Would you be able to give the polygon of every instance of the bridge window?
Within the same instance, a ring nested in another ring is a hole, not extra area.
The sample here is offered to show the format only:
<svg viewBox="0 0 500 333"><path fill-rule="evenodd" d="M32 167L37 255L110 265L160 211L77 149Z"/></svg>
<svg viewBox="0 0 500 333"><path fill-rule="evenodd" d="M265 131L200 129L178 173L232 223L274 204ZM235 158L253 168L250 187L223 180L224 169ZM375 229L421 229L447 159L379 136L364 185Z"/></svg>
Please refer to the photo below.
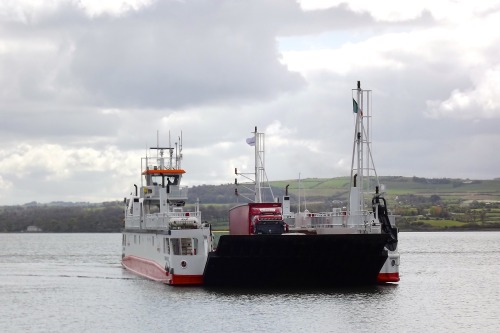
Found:
<svg viewBox="0 0 500 333"><path fill-rule="evenodd" d="M196 255L198 252L198 241L197 239L187 238L172 238L171 240L172 246L172 250L174 255Z"/></svg>

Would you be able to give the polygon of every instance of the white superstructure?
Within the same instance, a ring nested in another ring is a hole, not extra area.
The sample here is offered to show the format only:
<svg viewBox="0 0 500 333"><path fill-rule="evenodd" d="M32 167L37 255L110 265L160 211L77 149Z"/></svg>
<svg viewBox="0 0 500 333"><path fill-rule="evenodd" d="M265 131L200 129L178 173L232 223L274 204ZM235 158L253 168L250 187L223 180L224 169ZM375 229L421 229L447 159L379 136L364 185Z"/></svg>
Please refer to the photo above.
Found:
<svg viewBox="0 0 500 333"><path fill-rule="evenodd" d="M185 204L188 198L188 188L181 185L181 179L185 171L181 169L182 151L182 136L179 140L174 147L156 147L150 148L155 157L146 157L141 159L141 186L134 185L134 190L130 196L125 199L125 224L122 236L122 265L127 269L135 273L150 279L174 285L183 284L203 284L203 273L208 254L212 249L212 234L210 225L202 222L198 202L191 211L185 208Z"/></svg>

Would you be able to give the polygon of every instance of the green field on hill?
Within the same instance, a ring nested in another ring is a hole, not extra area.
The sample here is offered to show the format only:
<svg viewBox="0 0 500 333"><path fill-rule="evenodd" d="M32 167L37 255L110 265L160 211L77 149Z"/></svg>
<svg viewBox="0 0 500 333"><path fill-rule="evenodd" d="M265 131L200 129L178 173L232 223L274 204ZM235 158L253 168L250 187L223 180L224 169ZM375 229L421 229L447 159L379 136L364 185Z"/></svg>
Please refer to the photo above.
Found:
<svg viewBox="0 0 500 333"><path fill-rule="evenodd" d="M381 184L385 185L386 196L390 199L394 199L400 195L418 195L425 196L438 195L442 197L446 200L450 199L457 200L479 200L500 201L500 179L488 180L441 179L431 179L415 177L383 176L379 178ZM301 196L312 197L336 197L340 195L347 195L350 184L349 176L328 179L308 178L300 181L296 180L276 181L271 182L272 187L283 188L289 183L289 194L298 195L300 189Z"/></svg>
<svg viewBox="0 0 500 333"><path fill-rule="evenodd" d="M403 230L465 230L489 229L500 230L500 179L486 180L452 179L445 178L435 179L412 177L384 176L379 178L380 184L384 186L384 195L392 212L398 215L398 225ZM270 183L275 189L283 188L289 183L288 191L291 196L296 198L300 195L302 201L307 201L308 206L315 206L324 209L328 206L341 202L346 205L350 183L349 176L330 179L309 178L300 180L278 181Z"/></svg>

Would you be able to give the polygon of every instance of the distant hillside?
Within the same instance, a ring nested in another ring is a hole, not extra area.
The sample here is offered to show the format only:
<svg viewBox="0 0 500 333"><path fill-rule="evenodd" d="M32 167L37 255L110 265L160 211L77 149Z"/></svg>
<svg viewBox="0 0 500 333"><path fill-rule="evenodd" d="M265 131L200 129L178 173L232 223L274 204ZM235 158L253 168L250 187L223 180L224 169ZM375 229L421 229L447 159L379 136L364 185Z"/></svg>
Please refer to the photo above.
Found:
<svg viewBox="0 0 500 333"><path fill-rule="evenodd" d="M500 201L500 179L488 180L479 180L440 178L432 178L389 176L379 177L380 183L385 185L386 198L394 200L400 195L413 195L424 196L439 195L444 201L470 200ZM350 182L349 177L338 177L336 178L312 178L302 179L299 186L298 180L286 180L270 182L274 195L280 197L284 195L286 186L289 185L288 190L293 199L298 197L299 191L302 197L311 202L330 202L334 200L346 201ZM232 203L236 202L235 190L236 186L231 184L223 185L203 185L190 187L190 199L199 198L201 203L210 204ZM245 188L240 184L237 191L244 194Z"/></svg>
<svg viewBox="0 0 500 333"><path fill-rule="evenodd" d="M500 201L500 178L489 180L479 180L439 178L404 177L398 176L384 176L379 177L381 184L385 185L387 199L394 200L400 195L410 195L425 196L438 195L444 200L459 200L466 201L479 200ZM280 198L285 194L285 189L288 184L288 194L292 197L292 201L296 201L300 192L301 198L311 202L329 202L333 200L346 201L350 182L349 177L339 177L335 178L312 178L302 179L299 186L298 180L283 180L270 182L274 196ZM197 199L203 204L233 204L237 202L245 202L244 195L252 196L249 190L245 188L245 184L236 185L232 184L222 184L220 185L201 185L189 187L189 203L195 203ZM102 203L70 202L56 201L58 202L42 203L32 202L24 204L25 207L34 207L38 206L49 207L83 207L100 206ZM238 188L239 196L235 195L235 188Z"/></svg>
<svg viewBox="0 0 500 333"><path fill-rule="evenodd" d="M387 196L396 196L401 194L426 195L438 195L450 199L477 200L485 200L500 201L500 179L488 180L479 180L440 178L402 177L398 176L383 176L379 178L381 184L385 185ZM304 188L307 196L316 197L331 197L337 199L340 195L346 197L350 182L348 177L340 177L329 179L306 179L301 181L302 188ZM298 193L298 185L296 181L293 185L290 181L282 181L280 182L272 182L273 186L282 187L289 183L292 184L289 189L294 194Z"/></svg>
<svg viewBox="0 0 500 333"><path fill-rule="evenodd" d="M380 182L385 185L389 209L398 216L398 226L403 230L500 230L500 179L488 180L436 179L392 176L380 178ZM85 203L55 202L44 204L33 202L18 206L0 206L0 232L18 232L25 231L30 227L36 227L45 232L119 232L123 225L123 201L103 203ZM298 196L300 191L302 207L306 204L310 211L328 211L334 204L338 207L347 205L348 190L350 184L348 176L328 179L309 178L301 180L300 187L297 180L279 181L270 182L274 195L279 198L283 197L287 185L292 204L292 210L297 211ZM193 205L198 199L201 205L203 220L213 224L215 229L223 230L227 229L227 217L229 208L237 203L247 202L244 196L253 197L244 184L238 186L239 196L235 196L235 184L225 184L223 185L198 185L190 188L188 205Z"/></svg>
<svg viewBox="0 0 500 333"><path fill-rule="evenodd" d="M387 176L378 178L385 189L385 196L392 212L397 215L398 227L404 231L467 230L500 230L500 179L488 180L476 180L462 179ZM292 210L297 211L298 196L300 192L302 210L307 203L307 208L312 211L326 211L331 209L333 205L338 207L347 205L348 191L350 184L349 176L327 179L310 178L301 180L300 187L297 180L275 181L270 183L275 196L279 198L284 194L287 184L289 194L292 198ZM241 202L245 202L241 195L237 198L234 194L235 184L216 186L198 186L191 189L191 198L200 197L203 204L208 204L214 216L219 216L219 221L223 221L225 212L220 213L220 209L227 209L228 205L223 208L214 207L209 204L235 203L237 199ZM242 194L245 190L244 186L238 186L238 191ZM212 200L216 197L217 201Z"/></svg>

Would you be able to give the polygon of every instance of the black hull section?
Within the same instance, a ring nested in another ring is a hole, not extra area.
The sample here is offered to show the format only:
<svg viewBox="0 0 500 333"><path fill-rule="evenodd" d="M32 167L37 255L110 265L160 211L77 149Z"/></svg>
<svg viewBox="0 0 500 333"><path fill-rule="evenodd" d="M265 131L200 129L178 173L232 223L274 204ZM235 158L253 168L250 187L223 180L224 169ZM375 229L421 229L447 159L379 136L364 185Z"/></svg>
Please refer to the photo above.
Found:
<svg viewBox="0 0 500 333"><path fill-rule="evenodd" d="M307 286L327 286L376 284L378 274L388 256L384 246L387 242L389 235L385 234L336 234L334 235L269 235L233 236L229 235L221 236L216 251L209 254L204 273L204 284L211 286L282 286L286 285Z"/></svg>

